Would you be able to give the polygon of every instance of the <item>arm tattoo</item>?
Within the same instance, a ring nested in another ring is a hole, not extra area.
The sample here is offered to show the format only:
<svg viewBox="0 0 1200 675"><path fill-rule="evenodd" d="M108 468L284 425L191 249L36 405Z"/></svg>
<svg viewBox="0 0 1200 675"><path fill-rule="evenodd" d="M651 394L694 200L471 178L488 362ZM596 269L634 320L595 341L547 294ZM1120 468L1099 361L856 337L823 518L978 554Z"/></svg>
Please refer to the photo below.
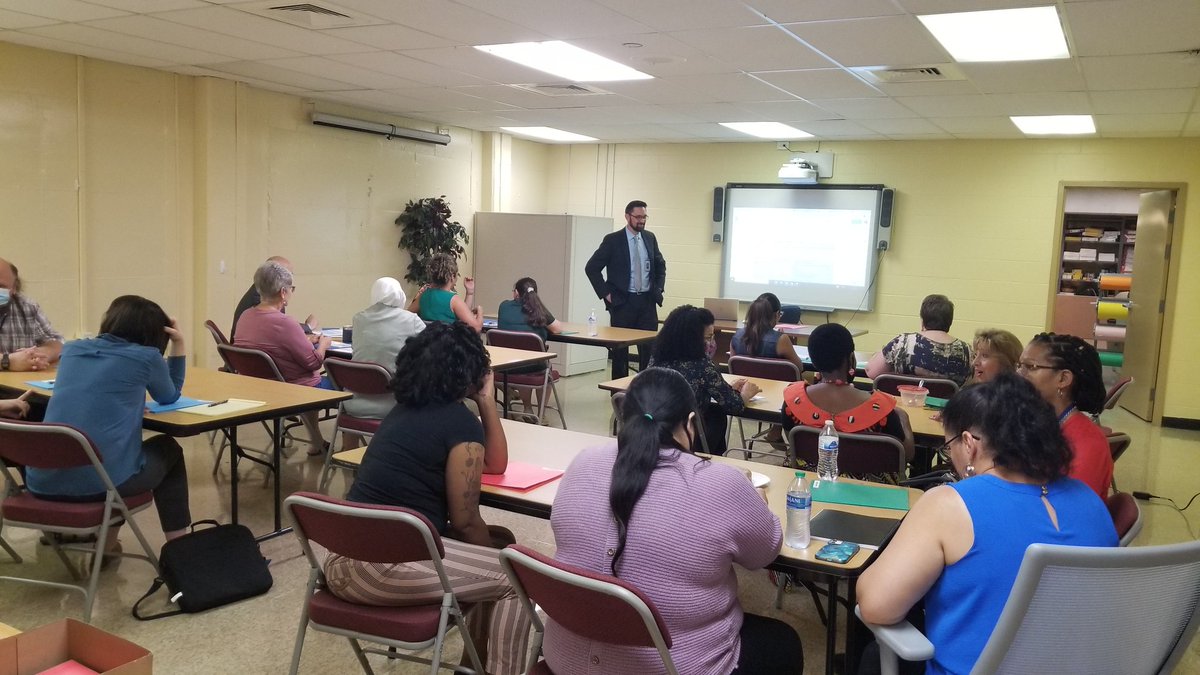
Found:
<svg viewBox="0 0 1200 675"><path fill-rule="evenodd" d="M463 503L469 508L477 508L479 501L484 448L480 443L467 443L464 475L466 486L463 496Z"/></svg>

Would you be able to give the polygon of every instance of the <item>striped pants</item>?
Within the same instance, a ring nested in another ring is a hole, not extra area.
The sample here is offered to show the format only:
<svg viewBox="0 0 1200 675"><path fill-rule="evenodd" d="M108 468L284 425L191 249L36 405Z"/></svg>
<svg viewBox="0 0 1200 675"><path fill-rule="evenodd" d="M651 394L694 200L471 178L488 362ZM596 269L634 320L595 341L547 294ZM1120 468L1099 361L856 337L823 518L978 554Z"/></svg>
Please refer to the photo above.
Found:
<svg viewBox="0 0 1200 675"><path fill-rule="evenodd" d="M497 549L469 544L445 538L443 565L452 588L460 603L476 603L466 616L470 633L478 648L487 650L486 671L494 675L517 675L523 672L531 623L499 563ZM329 588L337 597L350 602L381 606L400 606L441 601L443 589L432 563L427 561L394 565L363 562L331 554L326 559L324 571ZM489 605L491 610L490 626L484 623Z"/></svg>

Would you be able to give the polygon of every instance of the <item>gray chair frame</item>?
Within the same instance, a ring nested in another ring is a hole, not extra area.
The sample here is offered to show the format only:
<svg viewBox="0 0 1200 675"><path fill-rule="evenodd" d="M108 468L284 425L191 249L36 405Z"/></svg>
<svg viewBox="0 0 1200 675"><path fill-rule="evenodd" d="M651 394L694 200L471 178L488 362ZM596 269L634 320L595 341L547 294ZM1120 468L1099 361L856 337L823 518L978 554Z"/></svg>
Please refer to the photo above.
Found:
<svg viewBox="0 0 1200 675"><path fill-rule="evenodd" d="M51 534L84 535L95 534L96 542L89 544L60 544L56 537L50 536L50 545L75 581L81 581L80 575L66 555L65 551L79 551L93 554L87 584L70 584L22 577L0 576L1 580L44 586L84 593L83 621L90 624L102 565L110 528L123 523L129 525L145 554L119 552L110 555L146 560L158 571L159 563L157 557L141 529L132 516L151 507L154 503L152 499L136 507L128 507L104 467L92 441L81 431L70 425L0 420L0 429L7 433L17 433L34 438L41 436L65 436L74 441L85 454L106 489L102 517L96 525L82 528L56 525L40 522L24 522L8 518L6 525L36 530ZM4 499L24 492L7 469L3 472L5 482ZM15 557L18 564L23 560L5 544L4 548ZM4 447L0 445L0 456L6 456ZM41 500L49 504L61 503Z"/></svg>
<svg viewBox="0 0 1200 675"><path fill-rule="evenodd" d="M406 510L357 505L318 494L299 492L286 497L284 504L293 520L294 531L311 568L289 671L290 675L297 675L307 629L311 627L315 630L347 638L364 672L370 675L374 672L366 658L368 653L430 665L431 675L442 669L473 675L485 672L467 626L464 613L454 593L443 565L438 543L440 538L422 518ZM396 523L396 536L420 536L443 587L438 631L434 637L422 642L407 642L338 627L318 624L309 619L309 599L317 592L329 592L321 561L313 549L302 521L293 510L297 507L313 509L349 518L377 520ZM451 620L459 630L465 650L475 669L442 662L442 651ZM395 651L401 649L414 651L432 648L432 658L428 659ZM388 650L360 646L360 639L388 646Z"/></svg>
<svg viewBox="0 0 1200 675"><path fill-rule="evenodd" d="M534 601L530 596L514 568L521 567L534 573L589 592L614 598L631 607L641 619L644 627L663 661L667 675L679 675L663 635L658 626L654 611L637 595L621 585L587 577L531 557L517 548L510 546L500 550L500 563L530 618L535 632L526 666L526 673L544 672L537 669L543 641L545 627Z"/></svg>
<svg viewBox="0 0 1200 675"><path fill-rule="evenodd" d="M802 379L802 370L789 360L780 358L755 357L740 355L733 355L728 358L727 366L731 375L745 377L756 377L786 382L795 382ZM767 442L762 436L774 425L770 425L764 430L764 422L758 422L758 431L747 440L744 429L744 419L739 416L737 421L742 447L748 449L752 449L755 442ZM748 455L744 458L749 459Z"/></svg>
<svg viewBox="0 0 1200 675"><path fill-rule="evenodd" d="M1155 673L1167 675L1174 670L1200 627L1200 540L1150 547L1081 547L1035 544L1027 548L1016 579L1000 618L971 673ZM879 644L883 675L895 675L898 669L897 657L913 661L932 659L935 647L909 623L904 622L890 626L868 624Z"/></svg>
<svg viewBox="0 0 1200 675"><path fill-rule="evenodd" d="M509 388L529 390L538 394L537 416L539 425L544 420L547 409L555 411L560 418L563 429L567 429L563 407L558 395L554 380L552 378L552 366L547 362L542 384L536 386L524 384L507 383ZM502 347L509 347L544 352L548 351L540 335L531 332L491 329L485 333L487 344ZM495 379L496 389L503 389L507 381L501 373ZM547 394L553 396L554 406L547 406ZM536 338L538 347L534 349L533 342ZM520 344L529 341L528 345Z"/></svg>

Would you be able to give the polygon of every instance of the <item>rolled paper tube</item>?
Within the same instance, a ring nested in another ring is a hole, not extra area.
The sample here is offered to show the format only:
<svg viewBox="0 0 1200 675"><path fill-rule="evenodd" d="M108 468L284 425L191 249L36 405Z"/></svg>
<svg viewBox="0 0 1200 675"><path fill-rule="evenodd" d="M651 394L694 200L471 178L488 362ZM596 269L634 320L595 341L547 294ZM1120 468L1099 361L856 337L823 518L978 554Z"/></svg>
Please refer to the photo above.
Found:
<svg viewBox="0 0 1200 675"><path fill-rule="evenodd" d="M1101 323L1119 321L1123 322L1127 320L1129 311L1127 304L1120 302L1108 302L1100 301L1097 306L1097 315Z"/></svg>
<svg viewBox="0 0 1200 675"><path fill-rule="evenodd" d="M1101 290L1118 291L1127 291L1131 289L1132 279L1132 275L1102 274L1100 277L1100 281L1099 285Z"/></svg>
<svg viewBox="0 0 1200 675"><path fill-rule="evenodd" d="M1122 353L1118 352L1101 351L1099 354L1100 361L1102 366L1117 367L1122 367L1124 359Z"/></svg>
<svg viewBox="0 0 1200 675"><path fill-rule="evenodd" d="M1123 342L1126 338L1126 328L1122 326L1097 325L1095 329L1095 339L1099 341L1114 342Z"/></svg>

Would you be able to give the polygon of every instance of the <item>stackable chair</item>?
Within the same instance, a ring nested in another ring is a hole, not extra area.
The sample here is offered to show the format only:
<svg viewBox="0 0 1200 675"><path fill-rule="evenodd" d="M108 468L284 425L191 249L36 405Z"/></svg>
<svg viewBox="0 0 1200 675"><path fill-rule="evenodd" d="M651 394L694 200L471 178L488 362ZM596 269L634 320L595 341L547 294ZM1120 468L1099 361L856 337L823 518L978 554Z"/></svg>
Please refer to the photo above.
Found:
<svg viewBox="0 0 1200 675"><path fill-rule="evenodd" d="M903 444L897 439L889 435L877 433L859 433L839 432L838 462L839 474L897 473L903 479L907 463ZM793 461L796 466L818 467L817 446L821 428L796 425L789 432L788 439Z"/></svg>
<svg viewBox="0 0 1200 675"><path fill-rule="evenodd" d="M1084 547L1035 544L1028 547L1004 609L972 673L1129 673L1169 675L1176 667L1200 625L1200 540L1152 547ZM897 674L897 657L914 662L934 657L934 645L910 624L905 622L889 626L867 624L879 644L883 675Z"/></svg>
<svg viewBox="0 0 1200 675"><path fill-rule="evenodd" d="M209 332L217 346L230 344L220 327L212 320L208 319L203 324ZM221 430L221 442L218 448L213 468L213 475L216 475L225 451L229 444L228 432ZM218 353L224 365L218 370L225 372L234 372L223 354L218 349ZM213 431L209 433L209 446L215 444L218 431Z"/></svg>
<svg viewBox="0 0 1200 675"><path fill-rule="evenodd" d="M544 418L547 408L556 411L565 430L567 427L562 406L554 384L560 379L560 374L547 364L545 370L537 373L519 374L512 373L498 375L495 379L496 388L502 388L506 385L515 389L536 392L538 400L537 415L539 424ZM539 335L529 332L492 329L486 333L487 344L493 346L542 352L547 351L545 344ZM554 406L547 406L547 395L553 395Z"/></svg>
<svg viewBox="0 0 1200 675"><path fill-rule="evenodd" d="M429 664L431 674L442 668L465 673L484 673L483 668L464 619L465 608L457 601L442 563L445 552L441 538L432 524L420 513L399 507L359 504L312 492L297 492L284 501L293 521L295 534L310 565L310 572L290 669L290 675L298 673L307 628L347 638L364 671L370 675L373 671L365 655L369 653ZM430 560L441 581L443 596L426 604L399 606L362 605L339 599L329 591L322 567L325 555L314 552L312 542L333 553L366 562L392 564ZM442 647L451 623L459 629L464 647L474 670L442 662ZM432 659L427 659L395 650L423 650L432 647ZM385 645L389 650L361 646L360 640Z"/></svg>
<svg viewBox="0 0 1200 675"><path fill-rule="evenodd" d="M898 387L904 385L917 386L923 382L923 386L928 390L928 395L938 398L950 398L959 390L959 386L953 381L948 379L923 377L886 373L874 378L874 389L896 396L900 394Z"/></svg>
<svg viewBox="0 0 1200 675"><path fill-rule="evenodd" d="M81 551L93 554L87 584L68 584L38 579L5 576L1 579L82 592L84 596L83 620L90 622L110 526L127 523L134 533L145 555L122 552L116 555L146 560L157 569L158 559L132 516L153 504L153 495L149 492L122 498L102 464L101 456L90 439L81 431L68 425L0 420L0 458L32 468L43 469L62 469L90 466L97 472L105 489L104 501L80 503L52 501L39 498L17 484L9 472L5 471L5 495L0 506L9 527L21 527L56 535L95 536L95 543L61 544L55 536L50 537L51 546L67 568L73 580L82 581L65 551Z"/></svg>
<svg viewBox="0 0 1200 675"><path fill-rule="evenodd" d="M622 407L626 396L626 392L616 392L610 398L610 404L612 408L613 419L612 424L613 436L618 435L622 425Z"/></svg>
<svg viewBox="0 0 1200 675"><path fill-rule="evenodd" d="M790 383L800 380L802 376L801 369L789 360L778 358L768 358L734 355L729 358L728 363L729 374L738 377L748 377L775 380ZM745 435L743 418L738 417L737 421L739 432L743 447L752 449L755 442L765 442L761 437L767 432L762 422L758 423L758 431L748 440Z"/></svg>
<svg viewBox="0 0 1200 675"><path fill-rule="evenodd" d="M326 372L337 389L349 392L357 396L376 396L392 394L389 384L392 375L380 364L369 362L358 362L337 358L325 361ZM355 417L345 412L345 400L339 404L335 428L330 442L331 450L326 454L324 464L318 484L323 493L335 467L356 471L357 463L339 463L334 449L337 445L339 435L349 432L370 439L378 430L383 419Z"/></svg>
<svg viewBox="0 0 1200 675"><path fill-rule="evenodd" d="M572 633L586 639L613 645L655 648L661 657L666 672L671 675L679 675L669 652L672 642L668 628L652 601L632 585L616 577L596 573L563 563L518 544L513 544L500 551L501 564L531 619L535 632L525 673L541 675L554 675L544 661L539 661L545 626L535 608L535 604L557 623Z"/></svg>
<svg viewBox="0 0 1200 675"><path fill-rule="evenodd" d="M1132 384L1135 378L1128 376L1119 380L1111 387L1107 391L1101 411L1093 416L1093 420L1100 425L1100 418L1104 411L1111 410L1115 408L1120 398ZM1102 430L1107 434L1113 434L1111 427L1101 426Z"/></svg>
<svg viewBox="0 0 1200 675"><path fill-rule="evenodd" d="M1119 546L1128 546L1140 532L1143 525L1142 514L1135 498L1127 493L1115 492L1105 499L1106 505L1111 516L1119 538Z"/></svg>
<svg viewBox="0 0 1200 675"><path fill-rule="evenodd" d="M218 344L218 351L230 372L240 375L284 382L286 381L269 355L261 350L239 347L229 344ZM266 469L268 481L273 471L273 448L261 449L249 448L239 443L242 452L241 456ZM279 440L284 446L288 445L288 428L300 425L299 421L291 422L283 428L284 438ZM269 424L263 420L262 425L274 444L274 434ZM223 453L219 453L213 469L214 476L217 473Z"/></svg>
<svg viewBox="0 0 1200 675"><path fill-rule="evenodd" d="M1112 433L1107 436L1107 439L1114 465L1131 445L1131 438L1128 434L1122 433ZM1113 492L1117 490L1114 471L1114 476L1112 480L1112 486Z"/></svg>

